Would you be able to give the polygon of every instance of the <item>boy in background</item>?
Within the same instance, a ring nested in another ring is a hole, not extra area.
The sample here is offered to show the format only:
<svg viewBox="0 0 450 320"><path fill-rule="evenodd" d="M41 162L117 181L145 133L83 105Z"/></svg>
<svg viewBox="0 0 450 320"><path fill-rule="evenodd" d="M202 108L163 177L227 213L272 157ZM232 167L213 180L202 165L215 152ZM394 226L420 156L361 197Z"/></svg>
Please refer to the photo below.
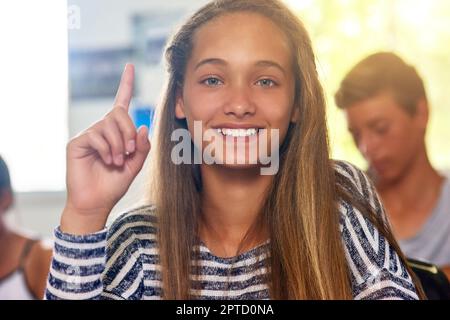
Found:
<svg viewBox="0 0 450 320"><path fill-rule="evenodd" d="M428 158L425 137L429 113L428 102L423 82L414 67L407 64L399 57L392 53L383 52L374 54L364 59L351 69L342 81L339 89L335 96L336 105L345 112L349 129L356 145L369 164L368 172L373 180L386 208L393 231L402 249L407 257L428 261L439 266L450 278L450 184L449 179L440 174L431 164Z"/></svg>

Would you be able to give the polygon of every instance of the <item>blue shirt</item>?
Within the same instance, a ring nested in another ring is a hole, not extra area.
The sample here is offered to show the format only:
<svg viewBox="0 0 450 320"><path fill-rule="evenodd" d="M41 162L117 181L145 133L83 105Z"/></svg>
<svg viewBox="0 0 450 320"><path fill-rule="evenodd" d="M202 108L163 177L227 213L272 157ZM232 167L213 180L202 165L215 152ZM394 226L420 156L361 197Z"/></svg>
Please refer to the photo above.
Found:
<svg viewBox="0 0 450 320"><path fill-rule="evenodd" d="M410 238L398 241L403 252L409 257L430 262L439 266L450 266L450 182L447 177L442 186L440 196L431 214L416 235Z"/></svg>

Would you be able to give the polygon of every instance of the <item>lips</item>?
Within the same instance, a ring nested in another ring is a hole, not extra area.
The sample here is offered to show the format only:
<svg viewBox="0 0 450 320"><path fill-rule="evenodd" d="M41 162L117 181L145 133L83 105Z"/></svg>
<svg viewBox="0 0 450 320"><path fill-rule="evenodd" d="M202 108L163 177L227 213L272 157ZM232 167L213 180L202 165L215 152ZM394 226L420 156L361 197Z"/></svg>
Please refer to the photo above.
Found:
<svg viewBox="0 0 450 320"><path fill-rule="evenodd" d="M258 124L242 123L224 123L212 126L215 131L224 136L235 137L249 137L258 135L261 129L264 129L264 126Z"/></svg>

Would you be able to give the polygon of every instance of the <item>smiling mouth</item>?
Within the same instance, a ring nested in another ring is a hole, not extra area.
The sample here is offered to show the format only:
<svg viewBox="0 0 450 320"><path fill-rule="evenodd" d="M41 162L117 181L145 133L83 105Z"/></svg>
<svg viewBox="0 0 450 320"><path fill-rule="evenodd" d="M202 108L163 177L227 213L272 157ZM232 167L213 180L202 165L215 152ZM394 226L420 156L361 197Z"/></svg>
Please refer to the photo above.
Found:
<svg viewBox="0 0 450 320"><path fill-rule="evenodd" d="M260 129L258 128L237 129L226 128L217 128L216 131L224 136L237 137L246 137L255 136L259 133Z"/></svg>

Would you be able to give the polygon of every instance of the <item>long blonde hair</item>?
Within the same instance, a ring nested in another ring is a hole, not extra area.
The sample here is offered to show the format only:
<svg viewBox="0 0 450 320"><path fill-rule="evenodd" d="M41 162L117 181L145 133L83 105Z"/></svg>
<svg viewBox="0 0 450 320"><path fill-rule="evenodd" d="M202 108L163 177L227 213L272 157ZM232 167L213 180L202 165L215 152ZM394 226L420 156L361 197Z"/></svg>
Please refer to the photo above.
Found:
<svg viewBox="0 0 450 320"><path fill-rule="evenodd" d="M163 297L167 299L190 299L192 265L190 260L196 258L195 246L201 209L201 178L198 166L185 164L175 165L171 160L171 151L175 144L170 139L171 133L178 128L187 128L186 120L176 120L175 109L177 94L183 85L186 66L194 44L193 39L197 29L213 19L227 13L244 11L260 14L269 18L281 28L289 39L294 58L294 70L296 90L295 106L299 111L299 123L290 127L280 152L280 168L274 179L260 213L260 221L268 227L270 239L270 258L266 263L269 271L267 281L272 299L352 299L352 294L350 278L339 229L339 214L336 203L339 198L353 199L343 189L337 187L334 170L329 157L324 95L317 75L314 55L308 34L300 21L284 4L276 0L220 0L210 2L195 13L174 35L168 44L165 54L168 72L165 94L157 111L157 127L152 152L155 161L151 179L154 184L150 191L157 207L159 252L162 269ZM398 248L388 228L368 208L367 204L361 203L360 207L394 246Z"/></svg>

